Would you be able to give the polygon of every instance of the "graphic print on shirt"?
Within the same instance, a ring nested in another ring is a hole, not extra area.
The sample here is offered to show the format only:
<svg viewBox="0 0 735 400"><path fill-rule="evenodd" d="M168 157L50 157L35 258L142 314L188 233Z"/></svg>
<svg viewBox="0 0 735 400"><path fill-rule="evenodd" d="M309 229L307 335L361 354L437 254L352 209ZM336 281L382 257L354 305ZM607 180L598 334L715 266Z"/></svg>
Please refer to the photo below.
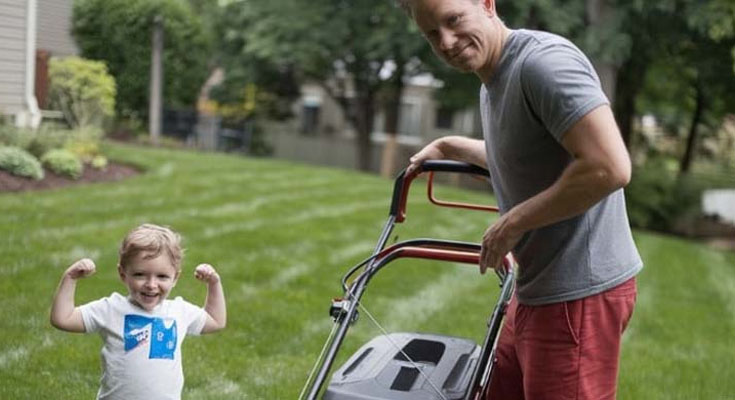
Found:
<svg viewBox="0 0 735 400"><path fill-rule="evenodd" d="M123 334L126 353L135 349L142 345L149 343L149 359L174 359L174 355L177 343L177 336L176 321L173 319L166 319L155 317L149 317L132 314L127 314L124 320L124 330Z"/></svg>

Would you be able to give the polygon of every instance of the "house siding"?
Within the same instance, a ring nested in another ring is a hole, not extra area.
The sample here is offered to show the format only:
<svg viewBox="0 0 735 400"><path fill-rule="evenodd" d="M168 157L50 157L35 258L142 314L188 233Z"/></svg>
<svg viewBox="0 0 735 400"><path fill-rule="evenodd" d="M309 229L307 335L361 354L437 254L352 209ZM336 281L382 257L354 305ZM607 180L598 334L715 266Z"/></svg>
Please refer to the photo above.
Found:
<svg viewBox="0 0 735 400"><path fill-rule="evenodd" d="M71 36L72 14L72 0L44 0L38 3L37 18L37 37L36 46L38 50L44 50L49 52L51 56L61 57L78 54L78 49Z"/></svg>
<svg viewBox="0 0 735 400"><path fill-rule="evenodd" d="M0 114L14 114L24 109L24 85L26 77L25 64L26 19L27 7L27 0L0 0Z"/></svg>

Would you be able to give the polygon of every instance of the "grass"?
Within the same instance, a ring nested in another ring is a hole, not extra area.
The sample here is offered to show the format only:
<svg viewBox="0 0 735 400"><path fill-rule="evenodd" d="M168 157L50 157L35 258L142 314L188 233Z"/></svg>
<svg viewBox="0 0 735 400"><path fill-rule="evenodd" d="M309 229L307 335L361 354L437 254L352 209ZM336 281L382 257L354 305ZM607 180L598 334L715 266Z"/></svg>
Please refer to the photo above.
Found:
<svg viewBox="0 0 735 400"><path fill-rule="evenodd" d="M78 283L77 304L125 290L115 274L116 248L126 232L143 221L170 225L185 237L184 273L173 293L202 304L206 289L191 276L195 264L209 261L223 277L229 312L228 328L219 334L188 338L184 344L185 399L296 399L331 326L327 313L330 299L341 294L338 283L343 271L371 253L387 215L392 185L390 181L354 172L231 156L111 145L107 151L113 158L145 167L146 173L123 182L97 184L43 192L0 195L0 255L0 301L0 399L93 399L98 386L100 340L94 335L74 335L55 330L48 324L49 303L62 272L77 258L92 257L98 265L97 274ZM635 236L647 266L639 277L639 300L632 323L626 333L621 365L619 399L722 399L735 394L735 335L735 256L689 242L639 231ZM396 261L372 281L363 305L390 331L425 331L481 339L485 322L497 295L497 281L490 276L480 278L473 267L443 263ZM407 222L394 230L400 239L418 236L477 241L489 219L476 212L438 209L427 204L417 186L410 197ZM337 364L379 331L363 316L349 333ZM440 192L455 199L488 202L488 195L443 188Z"/></svg>

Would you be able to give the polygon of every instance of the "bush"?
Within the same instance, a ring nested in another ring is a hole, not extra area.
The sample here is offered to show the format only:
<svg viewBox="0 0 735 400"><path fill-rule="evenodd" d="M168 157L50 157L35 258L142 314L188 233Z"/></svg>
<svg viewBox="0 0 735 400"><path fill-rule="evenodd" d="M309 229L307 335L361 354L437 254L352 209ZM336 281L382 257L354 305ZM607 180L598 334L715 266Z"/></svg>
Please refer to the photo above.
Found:
<svg viewBox="0 0 735 400"><path fill-rule="evenodd" d="M0 124L0 146L18 147L23 149L27 148L32 138L32 131L18 128L10 124Z"/></svg>
<svg viewBox="0 0 735 400"><path fill-rule="evenodd" d="M103 133L100 129L92 127L75 129L70 136L65 146L65 149L70 151L86 163L90 163L93 159L101 154L100 147L100 143Z"/></svg>
<svg viewBox="0 0 735 400"><path fill-rule="evenodd" d="M49 98L52 106L61 110L70 126L76 128L90 126L102 126L106 119L114 116L116 88L114 78L108 73L106 65L102 62L88 60L77 57L68 57L63 59L52 58L49 63Z"/></svg>
<svg viewBox="0 0 735 400"><path fill-rule="evenodd" d="M102 170L106 168L108 164L108 160L105 156L98 155L93 158L90 164L93 168L100 170Z"/></svg>
<svg viewBox="0 0 735 400"><path fill-rule="evenodd" d="M0 147L0 169L4 170L14 175L31 178L38 180L42 179L44 175L44 172L40 163L33 155L22 149L17 147L9 147Z"/></svg>
<svg viewBox="0 0 735 400"><path fill-rule="evenodd" d="M630 183L625 189L628 214L631 224L636 227L671 232L676 222L682 218L698 213L701 195L704 189L703 184L693 177L685 176L678 176L676 171L669 166L661 159L655 159L635 169Z"/></svg>
<svg viewBox="0 0 735 400"><path fill-rule="evenodd" d="M49 153L44 154L41 160L50 170L60 175L64 175L76 179L81 176L83 165L77 156L68 150L60 149L56 149L48 152Z"/></svg>
<svg viewBox="0 0 735 400"><path fill-rule="evenodd" d="M51 150L63 148L71 135L71 132L67 130L44 127L34 131L29 131L25 133L29 136L29 141L26 150L38 158L39 158Z"/></svg>

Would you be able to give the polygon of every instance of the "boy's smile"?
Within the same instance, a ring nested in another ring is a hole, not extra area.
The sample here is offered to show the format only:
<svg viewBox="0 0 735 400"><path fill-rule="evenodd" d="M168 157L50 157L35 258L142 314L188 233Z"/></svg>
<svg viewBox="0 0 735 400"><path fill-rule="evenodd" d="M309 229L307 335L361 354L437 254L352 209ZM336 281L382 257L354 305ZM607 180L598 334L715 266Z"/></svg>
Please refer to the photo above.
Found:
<svg viewBox="0 0 735 400"><path fill-rule="evenodd" d="M129 267L119 267L120 278L128 288L130 300L147 311L151 311L164 300L165 300L177 281L179 273L174 267L165 252L153 258L146 258L147 254L142 254L135 258Z"/></svg>

